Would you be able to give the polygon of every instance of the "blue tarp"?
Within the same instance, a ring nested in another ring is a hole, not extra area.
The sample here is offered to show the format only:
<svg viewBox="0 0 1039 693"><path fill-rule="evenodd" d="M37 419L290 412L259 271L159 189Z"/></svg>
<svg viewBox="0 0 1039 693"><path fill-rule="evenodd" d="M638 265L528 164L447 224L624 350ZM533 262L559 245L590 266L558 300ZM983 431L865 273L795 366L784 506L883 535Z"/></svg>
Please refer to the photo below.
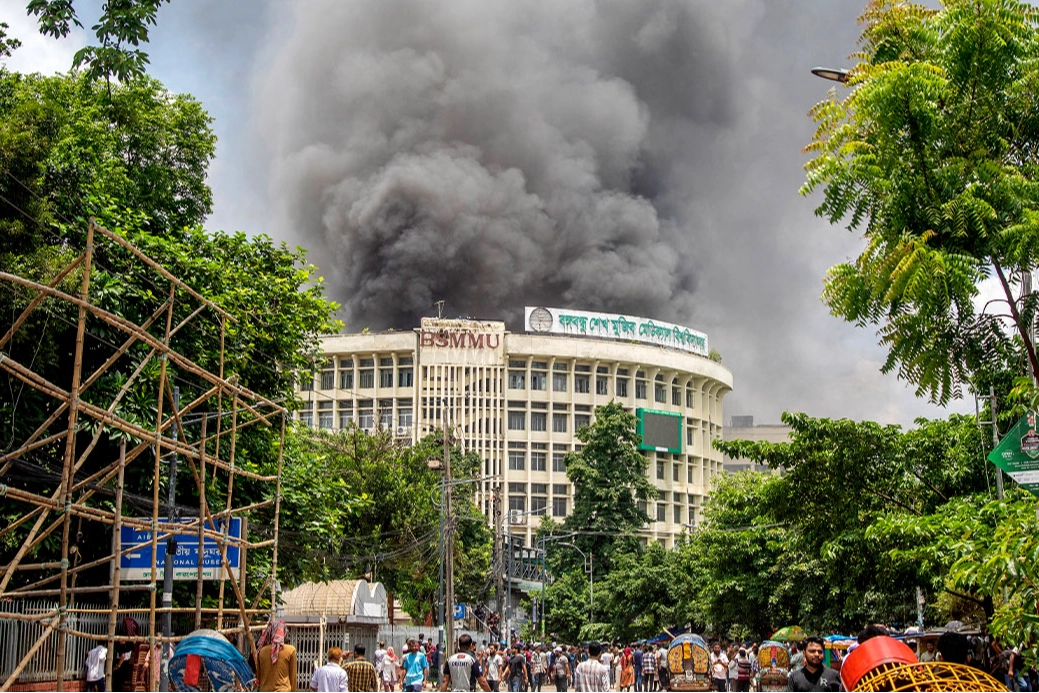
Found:
<svg viewBox="0 0 1039 693"><path fill-rule="evenodd" d="M201 657L207 675L214 691L235 691L243 688L250 689L255 686L255 676L247 661L223 635L213 630L202 629L193 632L179 643L169 664L170 681L177 691L200 691L199 687L186 684L184 678L188 655L197 655Z"/></svg>

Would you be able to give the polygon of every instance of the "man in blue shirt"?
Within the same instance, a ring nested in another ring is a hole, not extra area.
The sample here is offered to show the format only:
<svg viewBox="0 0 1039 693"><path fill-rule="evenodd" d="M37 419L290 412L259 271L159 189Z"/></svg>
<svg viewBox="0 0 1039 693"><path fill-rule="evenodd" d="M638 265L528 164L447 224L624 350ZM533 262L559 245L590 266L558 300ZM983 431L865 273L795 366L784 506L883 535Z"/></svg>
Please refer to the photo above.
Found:
<svg viewBox="0 0 1039 693"><path fill-rule="evenodd" d="M403 658L401 663L404 673L403 690L421 692L429 671L429 664L427 658L421 651L419 643L414 640L408 640L408 646L409 652Z"/></svg>
<svg viewBox="0 0 1039 693"><path fill-rule="evenodd" d="M642 648L636 645L631 646L633 650L634 670L634 689L637 693L641 693L643 690L643 653Z"/></svg>

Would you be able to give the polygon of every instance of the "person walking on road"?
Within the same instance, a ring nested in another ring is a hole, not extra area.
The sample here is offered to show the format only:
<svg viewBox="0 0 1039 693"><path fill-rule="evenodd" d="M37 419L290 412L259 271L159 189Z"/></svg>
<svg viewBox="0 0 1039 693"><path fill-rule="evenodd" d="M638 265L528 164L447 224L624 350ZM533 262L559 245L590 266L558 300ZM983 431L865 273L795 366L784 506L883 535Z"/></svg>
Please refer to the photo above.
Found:
<svg viewBox="0 0 1039 693"><path fill-rule="evenodd" d="M382 690L388 693L395 690L398 678L399 662L394 649L391 645L386 649L386 653L380 666L379 671L383 687Z"/></svg>
<svg viewBox="0 0 1039 693"><path fill-rule="evenodd" d="M528 684L527 664L526 659L519 651L518 647L514 646L511 650L511 656L508 665L508 669L509 691L517 692L525 689Z"/></svg>
<svg viewBox="0 0 1039 693"><path fill-rule="evenodd" d="M643 656L643 689L651 693L657 691L657 676L656 657L652 645L646 645Z"/></svg>
<svg viewBox="0 0 1039 693"><path fill-rule="evenodd" d="M333 647L328 650L326 657L326 664L316 669L311 677L310 687L311 691L343 693L350 690L347 675L340 664L342 657L342 650L337 647Z"/></svg>
<svg viewBox="0 0 1039 693"><path fill-rule="evenodd" d="M474 652L474 644L470 635L464 634L458 638L458 651L445 661L440 691L475 691L478 685L482 691L489 691L490 687L485 677L484 673Z"/></svg>
<svg viewBox="0 0 1039 693"><path fill-rule="evenodd" d="M426 657L421 651L421 645L416 640L408 640L409 652L403 657L401 666L404 674L403 691L421 692L429 672L429 663Z"/></svg>
<svg viewBox="0 0 1039 693"><path fill-rule="evenodd" d="M719 642L714 642L709 659L711 674L711 680L714 691L723 692L727 691L728 667L729 659L722 650Z"/></svg>
<svg viewBox="0 0 1039 693"><path fill-rule="evenodd" d="M297 669L296 650L291 644L287 644L284 625L282 621L270 623L261 637L261 642L267 640L269 644L264 644L257 654L257 667L258 687L260 691L297 691Z"/></svg>
<svg viewBox="0 0 1039 693"><path fill-rule="evenodd" d="M555 655L555 659L552 665L552 672L555 686L557 693L566 693L568 689L568 683L572 674L569 664L569 659L563 651L562 648L557 646L554 651Z"/></svg>
<svg viewBox="0 0 1039 693"><path fill-rule="evenodd" d="M378 675L373 664L365 659L366 649L363 644L359 643L354 646L354 656L351 661L342 666L347 675L350 691L376 691L378 687Z"/></svg>
<svg viewBox="0 0 1039 693"><path fill-rule="evenodd" d="M608 668L600 662L601 646L598 642L591 642L588 647L589 659L578 664L575 673L575 691L611 691Z"/></svg>
<svg viewBox="0 0 1039 693"><path fill-rule="evenodd" d="M804 666L789 674L787 691L839 691L841 683L838 672L823 665L824 643L819 636L810 636L803 641L802 646L804 657Z"/></svg>
<svg viewBox="0 0 1039 693"><path fill-rule="evenodd" d="M500 690L499 686L504 665L504 661L502 657L498 652L497 645L493 643L489 646L489 651L486 659L485 676L490 690L496 692Z"/></svg>

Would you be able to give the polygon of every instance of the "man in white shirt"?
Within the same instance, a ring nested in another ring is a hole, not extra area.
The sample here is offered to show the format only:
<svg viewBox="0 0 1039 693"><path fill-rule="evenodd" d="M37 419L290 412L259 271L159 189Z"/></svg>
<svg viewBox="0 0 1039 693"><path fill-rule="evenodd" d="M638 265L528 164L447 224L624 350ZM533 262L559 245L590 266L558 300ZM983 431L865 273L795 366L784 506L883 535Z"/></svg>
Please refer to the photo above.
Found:
<svg viewBox="0 0 1039 693"><path fill-rule="evenodd" d="M601 653L600 660L608 669L610 675L611 689L614 682L614 669L612 665L613 659L613 655L609 648Z"/></svg>
<svg viewBox="0 0 1039 693"><path fill-rule="evenodd" d="M386 655L386 645L385 641L380 641L378 644L378 648L374 651L372 663L376 669L381 674L383 661Z"/></svg>
<svg viewBox="0 0 1039 693"><path fill-rule="evenodd" d="M485 676L488 684L491 691L499 691L499 683L501 679L501 672L504 665L504 661L497 649L497 645L492 643L489 648L489 652L486 661L486 669Z"/></svg>
<svg viewBox="0 0 1039 693"><path fill-rule="evenodd" d="M601 648L600 643L593 642L588 645L589 659L578 664L575 673L575 691L611 691L610 677L608 668L600 662Z"/></svg>
<svg viewBox="0 0 1039 693"><path fill-rule="evenodd" d="M727 656L721 649L721 644L715 641L710 656L710 667L712 674L712 684L715 691L723 692L727 690L728 684L728 667L729 661Z"/></svg>
<svg viewBox="0 0 1039 693"><path fill-rule="evenodd" d="M107 647L99 645L87 652L86 661L86 691L105 691L105 664L107 657Z"/></svg>
<svg viewBox="0 0 1039 693"><path fill-rule="evenodd" d="M343 693L349 690L347 675L340 664L342 657L342 650L337 647L331 647L327 654L327 663L315 671L311 678L310 688L314 691Z"/></svg>

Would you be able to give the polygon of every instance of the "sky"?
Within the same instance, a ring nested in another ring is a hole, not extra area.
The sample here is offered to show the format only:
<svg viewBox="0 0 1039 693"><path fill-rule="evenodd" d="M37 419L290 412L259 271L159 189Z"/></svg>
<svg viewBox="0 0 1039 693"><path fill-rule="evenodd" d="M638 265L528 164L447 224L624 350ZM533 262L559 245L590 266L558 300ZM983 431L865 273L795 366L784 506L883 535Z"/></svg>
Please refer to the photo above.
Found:
<svg viewBox="0 0 1039 693"><path fill-rule="evenodd" d="M806 112L836 86L810 74L812 66L849 66L865 0L669 0L620 1L372 0L245 3L228 0L178 0L161 8L148 48L151 73L173 91L193 93L214 118L218 154L209 171L216 204L206 226L269 236L308 248L351 330L412 327L443 298L447 315L502 319L519 331L523 305L546 305L635 315L679 323L704 332L734 377L734 390L725 400L726 417L751 414L759 424L777 423L784 410L908 425L917 417L947 413L915 396L911 387L879 369L886 355L873 329L853 327L831 316L820 298L827 268L855 257L864 244L860 235L813 216L819 200L798 195L813 125ZM49 73L66 70L89 37L81 30L60 41L39 36L21 1L0 0L0 18L24 44L7 63L8 69ZM76 3L86 27L98 15L97 3ZM970 400L952 403L952 410L973 411Z"/></svg>

